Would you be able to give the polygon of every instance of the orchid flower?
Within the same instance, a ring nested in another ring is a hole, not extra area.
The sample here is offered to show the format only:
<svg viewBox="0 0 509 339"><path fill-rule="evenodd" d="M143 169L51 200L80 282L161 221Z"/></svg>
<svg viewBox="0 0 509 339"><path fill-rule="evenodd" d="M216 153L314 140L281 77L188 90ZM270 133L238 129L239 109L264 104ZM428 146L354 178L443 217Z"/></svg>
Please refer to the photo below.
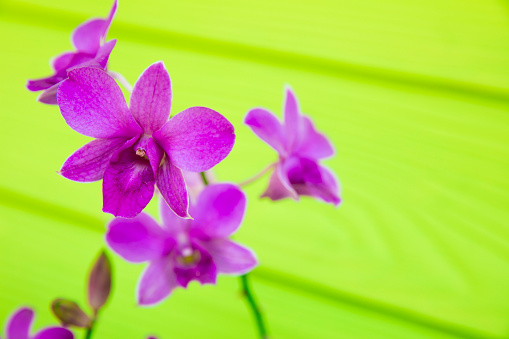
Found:
<svg viewBox="0 0 509 339"><path fill-rule="evenodd" d="M316 131L310 118L301 114L297 99L291 88L286 87L286 98L284 104L284 120L282 124L273 113L263 108L254 108L247 113L244 121L252 130L258 136L278 153L279 158L274 167L274 171L271 176L268 187L262 196L277 200L289 197L298 200L300 195L311 196L337 206L341 202L338 183L333 173L319 163L320 160L334 155L334 150L329 140L322 134Z"/></svg>
<svg viewBox="0 0 509 339"><path fill-rule="evenodd" d="M71 35L71 41L76 51L62 53L53 59L50 63L55 73L49 77L32 80L28 80L26 87L31 91L43 91L37 99L41 103L57 105L57 89L61 82L65 80L68 76L68 71L77 67L97 67L102 69L106 69L109 56L116 43L116 40L105 41L106 36L117 8L117 0L115 0L111 9L109 15L106 19L92 19L83 23L76 28Z"/></svg>
<svg viewBox="0 0 509 339"><path fill-rule="evenodd" d="M78 68L69 72L69 78L62 83L58 90L58 103L62 114L68 125L79 133L96 138L73 153L64 163L60 172L62 176L75 181L88 182L103 179L103 211L122 217L133 217L140 213L152 198L155 184L167 203L179 217L188 217L188 195L182 170L197 172L208 170L226 157L233 147L235 137L233 125L218 112L206 107L190 107L169 119L172 96L171 81L163 62L157 62L146 69L135 83L128 108L120 87L106 72L96 68Z"/></svg>
<svg viewBox="0 0 509 339"><path fill-rule="evenodd" d="M160 207L162 228L148 215L143 213L132 219L116 218L109 224L106 239L108 246L124 259L132 263L149 262L148 266L142 275L137 287L137 302L141 305L150 305L158 303L170 295L177 286L186 288L190 281L196 280L202 284L216 284L217 273L240 275L247 273L257 265L255 255L248 249L228 239L240 227L246 208L246 196L237 186L230 184L214 184L206 187L197 198L196 204L191 205L194 219L183 219L174 214L162 200Z"/></svg>
<svg viewBox="0 0 509 339"><path fill-rule="evenodd" d="M57 326L45 328L38 332L34 335L30 335L30 331L34 316L34 311L26 306L17 310L10 318L7 322L5 330L5 339L73 339L74 337L73 333L69 330L65 328Z"/></svg>

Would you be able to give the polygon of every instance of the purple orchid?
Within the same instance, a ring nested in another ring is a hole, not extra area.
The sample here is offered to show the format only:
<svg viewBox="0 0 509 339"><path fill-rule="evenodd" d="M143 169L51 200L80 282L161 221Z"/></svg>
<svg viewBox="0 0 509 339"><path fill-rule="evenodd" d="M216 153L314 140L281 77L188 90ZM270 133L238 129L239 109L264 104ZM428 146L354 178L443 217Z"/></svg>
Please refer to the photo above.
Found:
<svg viewBox="0 0 509 339"><path fill-rule="evenodd" d="M17 310L10 318L7 322L5 331L6 339L73 339L74 337L73 333L69 330L65 328L56 326L54 327L47 327L38 332L34 335L30 335L30 331L34 316L34 310L24 307Z"/></svg>
<svg viewBox="0 0 509 339"><path fill-rule="evenodd" d="M116 43L116 40L104 41L117 8L117 0L115 0L111 9L109 15L106 19L92 19L83 23L76 28L71 35L71 41L76 51L62 53L53 59L50 63L54 70L54 74L48 77L34 80L28 80L26 87L31 91L43 91L37 99L41 103L57 105L57 89L60 83L66 79L68 71L76 67L97 67L102 69L106 69L109 56Z"/></svg>
<svg viewBox="0 0 509 339"><path fill-rule="evenodd" d="M331 171L319 164L319 160L330 157L334 154L333 146L324 135L316 131L310 118L301 114L296 97L291 88L286 87L286 98L284 105L284 123L282 124L272 112L262 108L256 108L249 111L245 118L245 122L253 131L259 137L279 153L279 159L270 178L269 185L261 197L267 197L273 200L277 200L289 197L298 200L300 195L311 196L337 206L341 202L337 180Z"/></svg>
<svg viewBox="0 0 509 339"><path fill-rule="evenodd" d="M69 79L65 80L58 89L58 103L62 114L68 125L79 133L96 138L73 153L62 166L60 173L68 179L81 182L89 182L103 179L103 211L122 217L133 217L140 213L152 198L155 184L173 212L182 217L188 217L188 194L181 169L196 172L208 170L224 159L232 149L235 138L234 129L231 123L219 113L206 107L191 107L168 119L172 100L171 81L163 62L157 62L146 69L135 83L128 108L120 88L106 72L96 68L80 68L69 71Z"/></svg>
<svg viewBox="0 0 509 339"><path fill-rule="evenodd" d="M176 216L163 201L160 205L160 211L163 224L161 228L149 215L143 213L132 219L115 218L110 224L106 236L106 241L110 248L126 260L135 263L150 261L139 282L137 290L137 300L140 305L150 305L160 302L171 294L174 289L179 286L186 288L190 281L196 280L202 284L215 284L218 273L238 275L244 274L253 269L257 264L255 256L250 250L228 239L240 226L245 212L246 200L244 193L236 186L231 184L215 184L205 188L198 198L196 204L191 205L194 219L183 219Z"/></svg>

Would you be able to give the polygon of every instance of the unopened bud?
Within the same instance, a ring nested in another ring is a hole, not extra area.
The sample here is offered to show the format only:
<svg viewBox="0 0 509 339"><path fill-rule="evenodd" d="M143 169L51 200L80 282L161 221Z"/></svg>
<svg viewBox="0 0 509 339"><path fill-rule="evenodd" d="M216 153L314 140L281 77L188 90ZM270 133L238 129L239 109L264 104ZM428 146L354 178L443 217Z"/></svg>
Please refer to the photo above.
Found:
<svg viewBox="0 0 509 339"><path fill-rule="evenodd" d="M91 325L91 320L87 314L80 308L78 304L72 301L64 299L56 299L51 303L51 308L54 314L61 322L63 326L73 326L77 327L86 328Z"/></svg>
<svg viewBox="0 0 509 339"><path fill-rule="evenodd" d="M96 312L105 304L109 296L111 288L111 264L107 256L102 252L97 260L94 265L90 274L89 280L88 291L88 300L91 307Z"/></svg>

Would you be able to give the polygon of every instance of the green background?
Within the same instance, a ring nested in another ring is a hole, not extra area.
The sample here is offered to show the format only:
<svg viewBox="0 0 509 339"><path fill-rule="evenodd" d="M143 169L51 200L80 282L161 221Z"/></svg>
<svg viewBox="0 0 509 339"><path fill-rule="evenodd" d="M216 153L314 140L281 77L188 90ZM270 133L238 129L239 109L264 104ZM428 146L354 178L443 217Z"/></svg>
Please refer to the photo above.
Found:
<svg viewBox="0 0 509 339"><path fill-rule="evenodd" d="M237 239L255 250L262 264L252 274L253 286L262 305L273 338L507 338L509 334L509 148L509 4L501 0L383 0L256 0L186 1L122 0L108 37L119 39L110 59L110 68L134 83L141 71L157 60L164 60L174 85L172 115L190 106L208 106L224 114L236 127L237 141L231 155L214 170L219 180L241 182L276 159L276 154L241 123L246 111L255 106L266 107L280 116L284 84L292 85L303 110L332 141L338 154L325 163L340 177L344 202L338 209L310 199L274 203L258 198L268 178L248 187L249 211ZM1 120L0 127L0 323L20 304L37 308L36 328L55 323L47 308L54 297L66 297L85 304L85 277L103 242L104 228L111 216L101 213L101 183L77 184L55 174L68 155L88 140L66 126L57 108L35 102L36 94L24 90L25 80L49 75L48 59L70 48L70 30L89 17L107 16L111 3L103 0L73 1L50 0L0 1ZM256 338L252 320L240 295L237 278L221 277L216 287L192 284L154 308L140 308L135 305L134 290L143 265L130 265L114 255L114 293L97 326L95 338L142 338L151 333L164 338Z"/></svg>

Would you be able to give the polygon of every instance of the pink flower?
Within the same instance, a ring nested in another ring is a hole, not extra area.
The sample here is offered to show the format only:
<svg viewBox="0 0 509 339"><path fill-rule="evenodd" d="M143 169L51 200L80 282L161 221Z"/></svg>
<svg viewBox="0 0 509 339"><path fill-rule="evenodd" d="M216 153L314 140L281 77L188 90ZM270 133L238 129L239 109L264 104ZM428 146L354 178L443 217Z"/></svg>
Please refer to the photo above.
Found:
<svg viewBox="0 0 509 339"><path fill-rule="evenodd" d="M116 43L116 40L104 41L117 8L117 0L115 0L109 14L108 18L104 19L92 19L85 22L78 26L73 32L71 36L71 41L76 51L63 53L54 58L51 62L54 71L54 75L48 77L34 80L28 80L26 87L31 91L43 91L41 95L37 98L38 101L47 104L57 104L57 89L61 82L67 78L67 72L73 68L78 67L97 67L102 69L106 69L109 56Z"/></svg>
<svg viewBox="0 0 509 339"><path fill-rule="evenodd" d="M259 137L278 152L279 158L272 175L268 187L262 196L277 200L289 197L298 200L300 195L311 196L337 206L341 202L338 183L333 173L319 163L320 160L334 155L334 150L329 140L322 134L316 131L310 118L301 114L296 97L291 88L286 87L286 98L284 105L284 123L280 122L274 114L264 108L256 108L249 111L246 116L244 121L253 131Z"/></svg>
<svg viewBox="0 0 509 339"><path fill-rule="evenodd" d="M30 331L34 316L34 312L32 309L24 307L16 311L7 322L5 330L5 339L73 339L74 337L72 332L65 328L56 326L54 327L47 327L38 332L34 335L30 335Z"/></svg>
<svg viewBox="0 0 509 339"><path fill-rule="evenodd" d="M121 90L114 80L102 70L95 68L80 68L69 71L69 78L62 83L58 90L58 103L62 114L68 125L79 133L96 138L73 153L64 163L60 173L66 178L81 182L89 182L103 179L103 211L122 217L133 217L140 213L152 198L155 184L173 212L182 217L188 217L188 194L181 170L197 172L208 170L224 159L232 149L235 138L234 129L230 122L216 111L205 107L190 107L169 119L172 98L171 81L163 62L157 62L146 69L135 83L128 108Z"/></svg>
<svg viewBox="0 0 509 339"><path fill-rule="evenodd" d="M110 224L106 236L106 241L110 248L126 260L133 263L150 262L139 282L137 290L137 300L140 305L150 305L160 302L171 294L174 289L179 286L186 288L190 281L196 280L202 284L215 284L218 273L238 275L247 273L257 265L257 260L250 250L230 240L229 237L239 228L245 212L246 200L244 193L237 187L231 184L217 184L206 187L199 196L195 205L191 205L191 211L194 219L183 219L176 216L162 200L160 207L162 228L148 215L143 213L132 219L115 218Z"/></svg>

